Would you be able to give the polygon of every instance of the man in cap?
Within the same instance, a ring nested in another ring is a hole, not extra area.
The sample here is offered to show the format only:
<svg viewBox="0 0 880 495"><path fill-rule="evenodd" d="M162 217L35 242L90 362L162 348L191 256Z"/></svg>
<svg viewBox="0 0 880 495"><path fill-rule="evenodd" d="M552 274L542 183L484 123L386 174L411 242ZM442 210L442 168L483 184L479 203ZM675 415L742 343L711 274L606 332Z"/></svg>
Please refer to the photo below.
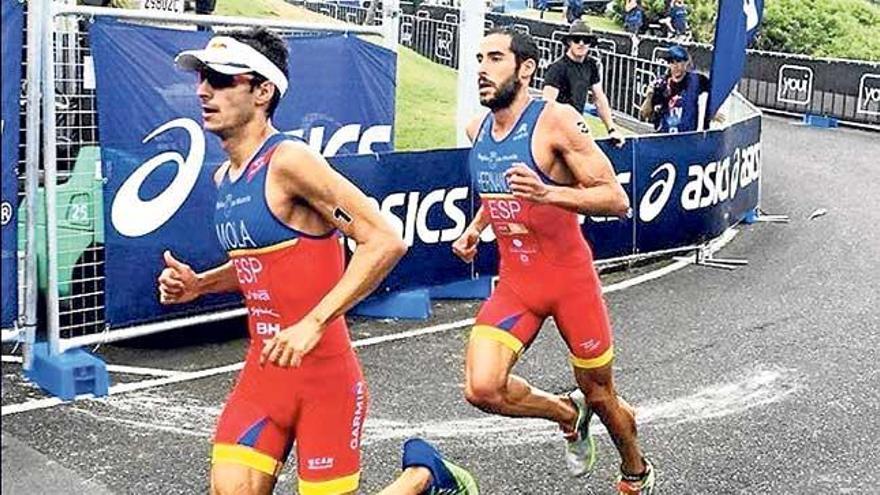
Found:
<svg viewBox="0 0 880 495"><path fill-rule="evenodd" d="M686 49L679 45L672 45L661 57L666 60L668 69L666 73L655 81L648 93L641 109L642 119L653 122L655 130L664 133L678 133L698 130L700 118L699 95L709 92L709 78L692 70L690 56Z"/></svg>
<svg viewBox="0 0 880 495"><path fill-rule="evenodd" d="M544 76L543 98L548 101L555 101L573 106L579 113L583 112L587 97L588 91L592 91L598 114L605 126L611 139L619 146L623 145L624 137L614 126L610 105L602 86L600 73L596 62L588 56L588 52L597 39L592 30L584 21L578 20L571 24L569 31L562 40L567 46L566 53L548 67Z"/></svg>
<svg viewBox="0 0 880 495"><path fill-rule="evenodd" d="M212 38L205 49L185 51L176 56L177 66L198 73L197 95L201 103L204 128L218 136L229 159L213 173L219 191L213 219L220 243L230 260L221 266L198 273L166 251L165 267L158 279L160 299L165 304L184 303L213 292L242 292L248 311L250 342L244 366L218 422L212 454L211 493L271 494L276 477L296 441L300 495L356 493L360 478L360 437L366 415L368 395L359 362L352 348L344 314L378 285L407 250L404 242L363 193L331 167L323 157L300 140L278 132L270 119L288 88L288 51L282 38L261 28ZM358 244L346 268L338 231Z"/></svg>

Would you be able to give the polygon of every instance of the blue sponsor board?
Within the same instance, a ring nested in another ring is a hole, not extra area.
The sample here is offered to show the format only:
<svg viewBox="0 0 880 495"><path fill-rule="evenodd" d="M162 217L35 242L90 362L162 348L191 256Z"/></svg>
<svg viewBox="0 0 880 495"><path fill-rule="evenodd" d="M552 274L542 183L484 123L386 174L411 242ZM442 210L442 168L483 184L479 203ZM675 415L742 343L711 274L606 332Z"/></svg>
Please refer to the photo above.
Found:
<svg viewBox="0 0 880 495"><path fill-rule="evenodd" d="M17 227L18 187L17 174L19 143L19 120L21 85L21 60L23 41L23 4L16 0L2 0L2 47L0 53L2 60L2 93L0 105L2 109L2 177L2 201L0 205L2 216L2 265L0 269L2 280L2 315L0 315L0 324L4 328L10 328L18 317L17 256Z"/></svg>
<svg viewBox="0 0 880 495"><path fill-rule="evenodd" d="M199 271L221 263L226 259L211 225L216 191L211 177L225 157L218 139L202 130L200 101L196 94L197 76L177 69L173 61L177 52L205 46L211 34L148 27L98 19L89 30L95 65L100 140L103 166L106 243L106 319L111 325L122 326L219 308L240 302L238 297L209 297L184 306L164 307L157 302L156 279L162 267L162 251L167 249ZM395 54L351 35L324 35L288 37L290 91L281 101L273 120L277 128L301 137L326 156L344 153L391 151L393 145Z"/></svg>
<svg viewBox="0 0 880 495"><path fill-rule="evenodd" d="M760 117L755 117L725 130L648 137L637 140L638 171L635 183L636 209L636 248L638 252L648 252L695 244L715 237L757 207L761 165Z"/></svg>
<svg viewBox="0 0 880 495"><path fill-rule="evenodd" d="M635 238L635 222L633 217L626 218L608 217L587 217L582 227L582 231L589 242L595 259L606 259L625 256L633 253ZM636 171L635 163L637 140L630 139L620 148L615 147L609 140L600 141L599 146L611 161L618 179L628 196L631 206L635 204L634 188Z"/></svg>
<svg viewBox="0 0 880 495"><path fill-rule="evenodd" d="M450 244L459 238L472 219L475 210L467 162L468 149L432 151L341 157L332 160L334 167L373 198L383 215L402 236L410 250L382 284L382 291L407 289L419 286L432 286L470 278L472 268L453 254Z"/></svg>

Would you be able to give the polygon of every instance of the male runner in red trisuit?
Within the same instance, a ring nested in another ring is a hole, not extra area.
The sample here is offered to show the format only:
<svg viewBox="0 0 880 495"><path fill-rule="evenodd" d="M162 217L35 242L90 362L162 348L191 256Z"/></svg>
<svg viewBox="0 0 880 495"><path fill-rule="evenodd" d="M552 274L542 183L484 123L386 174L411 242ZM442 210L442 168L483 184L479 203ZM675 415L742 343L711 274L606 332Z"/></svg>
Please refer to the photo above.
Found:
<svg viewBox="0 0 880 495"><path fill-rule="evenodd" d="M263 28L246 32L214 37L204 50L183 51L175 60L180 67L199 72L198 93L202 106L205 129L219 136L230 159L214 173L218 191L214 221L218 239L231 260L218 267L198 274L166 252L166 267L159 278L160 300L166 304L187 302L207 293L241 291L246 301L251 342L243 369L218 422L212 454L211 493L269 494L292 445L296 442L300 495L356 493L360 477L360 438L367 411L367 391L359 363L350 343L344 313L367 295L380 283L406 251L406 246L362 192L330 167L326 160L300 140L282 134L271 124L271 116L287 89L287 49L282 39ZM338 231L357 242L357 247L346 269Z"/></svg>
<svg viewBox="0 0 880 495"><path fill-rule="evenodd" d="M650 494L654 485L654 471L638 447L633 409L616 396L612 375L613 349L611 331L590 248L581 234L577 214L626 216L629 206L627 195L618 182L610 162L593 141L581 115L568 105L531 99L527 93L541 54L531 37L513 30L492 30L482 41L478 55L480 102L492 111L485 117L473 120L466 131L474 144L469 159L473 180L480 195L481 207L465 233L453 244L453 251L467 263L475 259L480 233L490 224L497 238L500 255L499 284L477 315L466 353L466 399L483 411L510 416L541 417L557 422L568 435L566 458L572 475L589 473L595 461L595 444L589 432L589 422L594 411L605 425L622 458L618 492L625 494ZM567 396L555 396L535 388L510 372L522 352L532 343L546 318L552 315L569 349L579 390Z"/></svg>

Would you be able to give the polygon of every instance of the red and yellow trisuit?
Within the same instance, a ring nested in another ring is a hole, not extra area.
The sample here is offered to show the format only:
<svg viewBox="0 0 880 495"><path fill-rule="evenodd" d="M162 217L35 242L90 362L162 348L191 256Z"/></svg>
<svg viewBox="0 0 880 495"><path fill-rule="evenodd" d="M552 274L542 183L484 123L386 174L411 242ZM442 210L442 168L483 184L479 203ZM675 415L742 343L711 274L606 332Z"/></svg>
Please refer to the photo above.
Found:
<svg viewBox="0 0 880 495"><path fill-rule="evenodd" d="M336 284L344 272L344 254L336 230L322 236L311 236L293 229L279 220L270 209L266 200L266 179L273 153L278 145L291 137L276 133L267 139L238 177L230 177L228 170L224 171L218 189L214 222L218 237L234 266L247 309L250 340L244 367L219 419L213 449L213 462L235 462L276 476L294 444L298 463L299 493L306 495L354 491L358 487L360 475L360 438L367 411L367 390L359 362L352 348L345 319L341 317L330 323L316 347L305 356L298 368L281 368L270 363L260 366L259 359L265 340L302 319Z"/></svg>
<svg viewBox="0 0 880 495"><path fill-rule="evenodd" d="M495 339L519 354L533 342L545 319L552 315L569 349L572 365L581 368L596 368L608 364L613 358L612 336L608 317L591 251L581 232L576 213L553 205L540 204L516 197L511 193L504 173L515 164L521 163L533 170L548 184L556 184L540 170L533 156L532 145L536 125L545 105L545 101L531 100L507 136L497 141L492 133L493 116L490 112L482 123L469 156L470 171L484 211L496 236L500 257L499 282L495 290L479 311L471 337Z"/></svg>

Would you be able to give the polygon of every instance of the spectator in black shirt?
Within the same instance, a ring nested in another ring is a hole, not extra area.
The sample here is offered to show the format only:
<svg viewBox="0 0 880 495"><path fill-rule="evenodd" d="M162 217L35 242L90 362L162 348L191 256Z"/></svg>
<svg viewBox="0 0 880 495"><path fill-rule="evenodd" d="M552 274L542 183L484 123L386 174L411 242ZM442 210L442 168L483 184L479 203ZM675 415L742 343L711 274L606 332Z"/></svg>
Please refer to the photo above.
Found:
<svg viewBox="0 0 880 495"><path fill-rule="evenodd" d="M591 45L595 43L596 38L591 29L585 22L578 20L571 24L569 31L562 41L567 44L567 51L563 56L548 67L544 77L543 98L548 101L556 101L573 106L579 113L583 113L588 91L592 91L597 111L611 138L617 146L623 146L624 136L614 128L610 105L602 87L601 80L597 64L587 56Z"/></svg>

